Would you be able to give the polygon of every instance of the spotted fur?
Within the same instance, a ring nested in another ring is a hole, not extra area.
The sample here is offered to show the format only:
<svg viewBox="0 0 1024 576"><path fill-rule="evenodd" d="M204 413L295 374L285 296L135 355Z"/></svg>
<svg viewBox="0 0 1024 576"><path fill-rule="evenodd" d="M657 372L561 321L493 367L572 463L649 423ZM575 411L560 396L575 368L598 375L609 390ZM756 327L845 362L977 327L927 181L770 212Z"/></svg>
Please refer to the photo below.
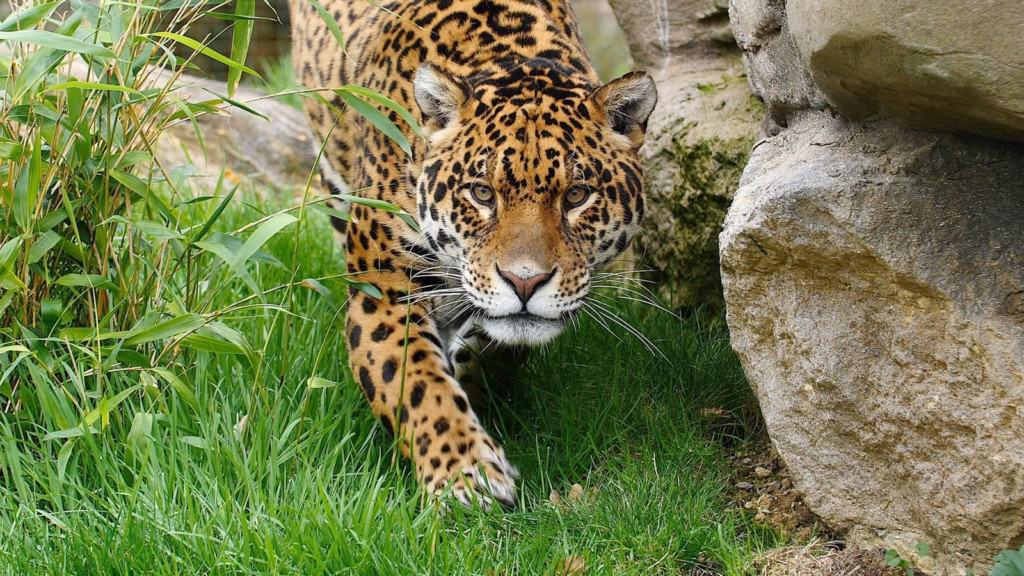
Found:
<svg viewBox="0 0 1024 576"><path fill-rule="evenodd" d="M350 223L336 222L345 235L348 272L381 289L380 300L353 290L348 311L347 332L350 366L372 409L414 463L417 477L430 494L450 493L462 501L514 503L517 472L479 422L458 378L465 378L476 351L497 344L537 344L553 338L582 305L593 273L623 250L638 229L644 210L638 149L657 93L645 73L633 73L601 87L584 49L568 0L399 0L378 5L364 0L320 0L347 40L344 53L309 0L291 0L295 66L302 83L314 89L356 84L381 92L417 115L428 136L418 139L396 113L381 107L414 144L411 158L358 114L344 112L342 99L325 92L330 105L309 99L305 110L324 144L324 176L335 193L346 191L396 204L418 219L419 232L392 213L353 205Z"/></svg>

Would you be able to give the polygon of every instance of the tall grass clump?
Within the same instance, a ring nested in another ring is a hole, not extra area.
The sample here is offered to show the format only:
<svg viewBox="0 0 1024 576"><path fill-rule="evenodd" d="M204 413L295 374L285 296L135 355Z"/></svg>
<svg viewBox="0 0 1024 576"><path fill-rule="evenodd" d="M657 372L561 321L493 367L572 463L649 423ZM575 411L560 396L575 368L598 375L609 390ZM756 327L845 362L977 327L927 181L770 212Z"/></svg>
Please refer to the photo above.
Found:
<svg viewBox="0 0 1024 576"><path fill-rule="evenodd" d="M141 0L98 3L78 0L70 2L21 2L0 26L0 426L0 435L12 442L0 452L0 478L16 486L25 506L36 507L39 493L59 499L58 485L78 461L77 452L114 428L143 445L172 410L201 410L192 382L198 354L233 355L239 363L259 370L258 352L237 327L245 318L258 335L281 317L253 275L252 261L281 264L260 250L274 235L299 220L286 210L261 214L229 231L218 221L235 193L220 184L211 196L196 196L189 188L186 168L163 166L154 153L156 143L172 123L191 123L202 141L197 118L229 106L249 109L225 93L197 103L177 97L174 82L200 53L229 65L227 92L233 92L243 74L257 74L243 64L253 3L239 1L235 13L216 13L234 23L232 57L216 53L187 35L190 24L224 5L200 0ZM26 465L36 459L57 459L57 478L36 477ZM244 285L247 295L227 301L219 295L232 283ZM327 292L317 280L305 284ZM177 57L183 47L191 56Z"/></svg>

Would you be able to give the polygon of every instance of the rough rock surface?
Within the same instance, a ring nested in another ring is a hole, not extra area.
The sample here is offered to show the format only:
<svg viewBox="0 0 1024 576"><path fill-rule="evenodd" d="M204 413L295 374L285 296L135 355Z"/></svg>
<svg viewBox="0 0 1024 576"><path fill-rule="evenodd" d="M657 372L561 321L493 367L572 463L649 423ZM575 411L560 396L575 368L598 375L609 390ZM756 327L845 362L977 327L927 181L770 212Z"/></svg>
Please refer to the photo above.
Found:
<svg viewBox="0 0 1024 576"><path fill-rule="evenodd" d="M313 171L315 158L312 135L306 119L302 112L245 87L240 87L234 98L261 114L264 118L228 106L218 115L208 114L197 117L204 142L199 141L192 125L188 121L179 123L163 134L156 147L157 156L165 167L193 165L200 171L190 182L194 185L211 188L216 185L221 169L225 169L226 179L231 183L247 182L263 192L276 188L302 197L311 171L315 177L313 183L319 182L318 173ZM214 98L214 94L226 94L224 83L188 76L179 78L177 96L196 103ZM167 81L161 74L154 82ZM319 193L318 186L312 193Z"/></svg>
<svg viewBox="0 0 1024 576"><path fill-rule="evenodd" d="M641 266L653 266L660 274L663 297L674 306L722 305L717 237L762 116L762 107L751 95L742 69L741 57L729 28L727 6L724 0L659 0L650 3L627 0L611 0L612 7L625 32L637 68L650 72L659 86L659 104L650 119L643 154L646 165L648 208L644 232L634 244Z"/></svg>
<svg viewBox="0 0 1024 576"><path fill-rule="evenodd" d="M789 110L814 109L823 109L827 104L824 96L815 85L808 70L800 64L800 56L795 41L790 33L785 8L786 0L731 0L729 11L730 21L738 45L741 49L751 88L768 108L768 132L774 132L778 125L785 125L785 117Z"/></svg>
<svg viewBox="0 0 1024 576"><path fill-rule="evenodd" d="M759 400L772 440L811 509L857 546L893 548L936 576L984 573L999 550L1024 545L1024 157L1023 132L991 103L1011 102L1023 84L989 85L993 96L960 106L965 69L926 65L917 51L894 48L944 41L950 52L988 52L987 71L1020 65L997 50L988 30L971 29L972 16L946 35L929 27L950 14L945 7L928 16L919 12L935 2L877 2L853 3L764 0L733 0L730 13L752 88L767 104L766 138L755 144L719 242L731 338ZM892 50L884 54L868 51L869 43L846 39L871 37L866 21L883 30ZM912 80L945 69L947 81L913 85ZM931 556L916 559L916 542L930 543ZM975 4L945 2L967 15ZM817 19L827 6L835 7L835 18ZM950 132L1000 135L1003 141ZM1000 14L1009 17L1019 13L1019 2ZM894 9L883 19L871 10ZM885 88L898 80L903 90ZM1016 17L1019 38L1024 19Z"/></svg>
<svg viewBox="0 0 1024 576"><path fill-rule="evenodd" d="M915 125L982 134L1024 141L1024 3L1019 0L984 0L968 2L944 0L826 0L791 0L786 3L786 21L803 62L831 104L849 118L863 118L876 113L898 116Z"/></svg>
<svg viewBox="0 0 1024 576"><path fill-rule="evenodd" d="M732 342L755 389L772 439L812 509L859 544L879 543L911 554L917 541L928 542L947 574L987 559L1024 540L1024 233L1024 151L1019 147L962 139L949 135L907 134L894 127L859 127L809 118L756 148L722 233L722 264Z"/></svg>
<svg viewBox="0 0 1024 576"><path fill-rule="evenodd" d="M203 190L214 190L223 170L228 185L244 183L251 185L257 192L285 191L299 197L303 196L310 174L314 173L313 184L319 184L319 171L314 171L316 157L311 130L303 112L245 86L240 86L232 99L248 107L260 115L255 115L223 102L215 113L196 114L196 121L203 140L197 137L196 129L188 119L179 120L162 133L155 145L156 156L162 167L169 172L183 168L196 173L190 173L189 184ZM174 81L176 97L192 103L207 102L227 93L226 83L183 74L173 78L167 72L153 69L145 80L147 86L163 86ZM72 72L78 77L88 77L84 63L75 63ZM312 193L319 193L320 187L314 187Z"/></svg>

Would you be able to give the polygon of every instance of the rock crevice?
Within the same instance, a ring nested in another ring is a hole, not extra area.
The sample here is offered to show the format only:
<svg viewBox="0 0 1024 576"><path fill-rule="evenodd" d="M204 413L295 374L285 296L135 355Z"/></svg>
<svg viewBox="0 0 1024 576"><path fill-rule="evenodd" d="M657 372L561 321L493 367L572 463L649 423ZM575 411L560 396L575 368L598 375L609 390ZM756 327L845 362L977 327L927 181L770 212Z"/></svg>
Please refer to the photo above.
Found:
<svg viewBox="0 0 1024 576"><path fill-rule="evenodd" d="M633 243L643 269L652 266L659 272L663 297L671 306L721 306L721 286L718 263L718 234L755 136L762 112L761 104L752 97L744 76L740 52L729 28L728 5L725 0L653 0L646 2L611 0L611 5L622 26L637 68L647 70L658 84L659 104L651 117L642 153L646 169L647 213L644 233Z"/></svg>

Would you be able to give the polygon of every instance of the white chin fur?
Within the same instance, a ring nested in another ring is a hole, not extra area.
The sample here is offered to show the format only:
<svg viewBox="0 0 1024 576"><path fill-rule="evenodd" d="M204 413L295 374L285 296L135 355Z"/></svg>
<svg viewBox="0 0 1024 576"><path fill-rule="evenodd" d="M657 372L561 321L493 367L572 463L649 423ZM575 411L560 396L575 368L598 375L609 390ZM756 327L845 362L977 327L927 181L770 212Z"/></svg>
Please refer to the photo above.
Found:
<svg viewBox="0 0 1024 576"><path fill-rule="evenodd" d="M564 325L561 321L524 317L507 317L503 318L488 318L481 320L479 324L491 339L503 344L536 346L549 342L562 332Z"/></svg>

